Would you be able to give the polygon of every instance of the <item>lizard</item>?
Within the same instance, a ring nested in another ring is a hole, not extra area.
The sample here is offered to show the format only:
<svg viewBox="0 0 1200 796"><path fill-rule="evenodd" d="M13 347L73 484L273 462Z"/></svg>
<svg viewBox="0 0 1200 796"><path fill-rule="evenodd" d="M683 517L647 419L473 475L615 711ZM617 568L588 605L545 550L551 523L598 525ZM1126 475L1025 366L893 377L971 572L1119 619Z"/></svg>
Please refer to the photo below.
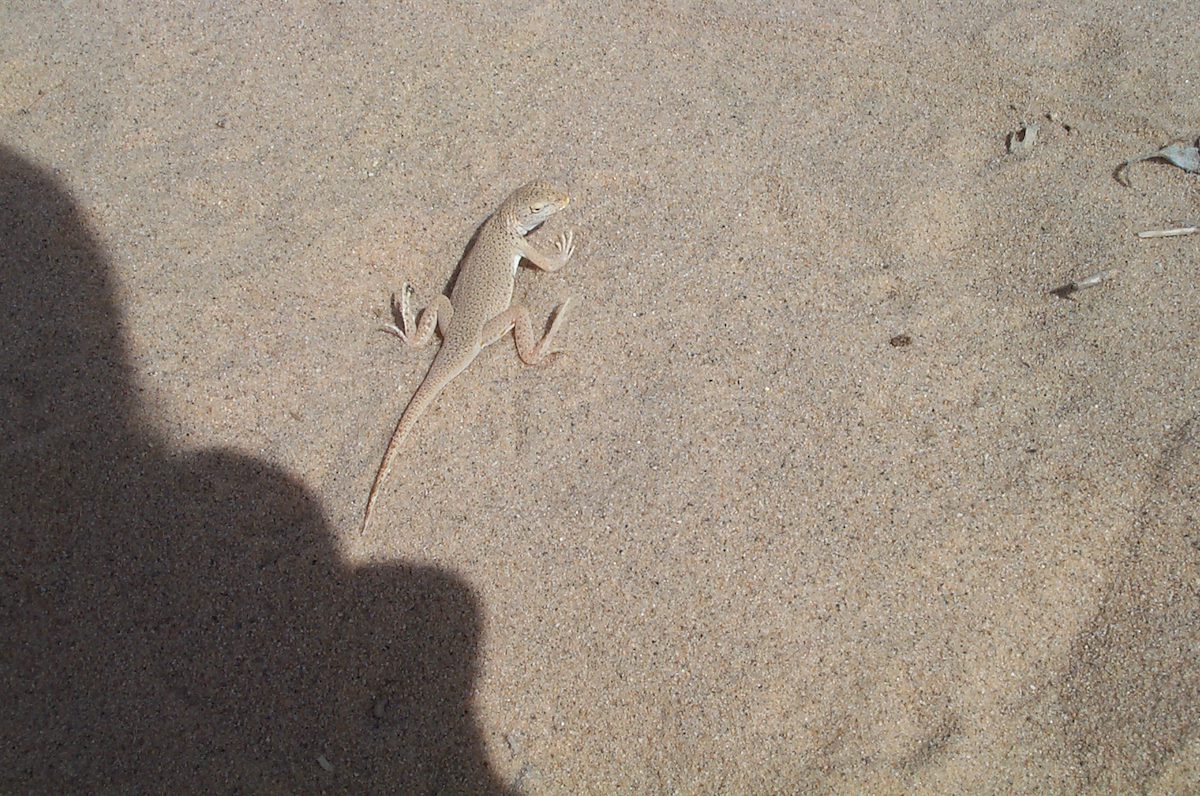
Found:
<svg viewBox="0 0 1200 796"><path fill-rule="evenodd" d="M523 259L547 273L561 269L574 253L574 231L559 234L552 254L535 247L524 237L570 202L568 194L546 182L534 180L515 190L481 226L462 260L449 297L439 293L421 313L415 327L409 304L414 289L405 281L400 292L399 322L383 328L411 347L422 347L432 340L435 327L443 342L423 379L403 411L390 438L367 499L361 533L366 531L382 483L387 477L403 441L444 388L470 365L482 350L512 330L518 355L529 366L561 351L552 342L565 318L571 298L567 298L555 311L549 328L536 344L527 306L512 303L516 270Z"/></svg>

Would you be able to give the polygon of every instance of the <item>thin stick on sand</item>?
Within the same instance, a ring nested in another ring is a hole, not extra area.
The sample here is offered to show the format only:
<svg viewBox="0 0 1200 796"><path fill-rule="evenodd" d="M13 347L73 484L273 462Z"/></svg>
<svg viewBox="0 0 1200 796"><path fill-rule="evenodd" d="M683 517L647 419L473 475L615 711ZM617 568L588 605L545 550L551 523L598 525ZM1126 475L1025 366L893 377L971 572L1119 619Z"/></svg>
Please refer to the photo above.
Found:
<svg viewBox="0 0 1200 796"><path fill-rule="evenodd" d="M1049 292L1062 299L1070 298L1073 293L1095 287L1110 279L1118 273L1119 269L1112 269L1098 272L1086 277L1067 283Z"/></svg>
<svg viewBox="0 0 1200 796"><path fill-rule="evenodd" d="M1193 234L1200 230L1200 226L1187 226L1160 230L1150 230L1137 233L1138 237L1143 239L1152 238L1174 237Z"/></svg>

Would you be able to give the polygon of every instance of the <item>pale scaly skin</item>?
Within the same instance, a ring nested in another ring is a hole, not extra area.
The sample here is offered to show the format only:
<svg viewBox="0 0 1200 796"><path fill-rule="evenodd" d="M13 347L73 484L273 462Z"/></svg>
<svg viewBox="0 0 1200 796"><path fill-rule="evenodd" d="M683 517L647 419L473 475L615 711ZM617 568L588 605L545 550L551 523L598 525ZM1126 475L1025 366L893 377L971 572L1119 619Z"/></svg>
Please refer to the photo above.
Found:
<svg viewBox="0 0 1200 796"><path fill-rule="evenodd" d="M424 346L432 340L435 326L444 340L425 377L397 422L369 493L361 529L365 531L381 487L406 436L439 393L474 360L481 350L512 330L518 354L525 363L533 366L560 349L552 348L554 338L565 317L570 298L557 307L549 331L535 344L529 309L512 301L516 270L523 259L544 271L554 271L566 264L575 250L572 231L559 235L553 255L538 250L524 237L552 215L567 206L570 197L547 182L533 181L514 191L482 226L473 245L463 259L451 296L439 295L421 314L415 328L408 304L413 289L406 282L401 290L400 313L403 328L394 325L384 328L412 347Z"/></svg>

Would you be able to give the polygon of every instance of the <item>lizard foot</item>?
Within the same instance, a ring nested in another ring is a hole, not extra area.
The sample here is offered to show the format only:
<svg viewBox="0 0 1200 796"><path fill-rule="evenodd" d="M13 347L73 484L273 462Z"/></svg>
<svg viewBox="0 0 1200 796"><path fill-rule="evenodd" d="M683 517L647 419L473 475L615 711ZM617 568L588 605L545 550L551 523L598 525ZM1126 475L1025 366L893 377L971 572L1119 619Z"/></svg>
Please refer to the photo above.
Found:
<svg viewBox="0 0 1200 796"><path fill-rule="evenodd" d="M572 229L561 233L556 241L555 246L556 250L560 253L562 263L565 264L574 253L574 238Z"/></svg>
<svg viewBox="0 0 1200 796"><path fill-rule="evenodd" d="M549 328L541 338L535 342L529 310L524 305L516 304L496 317L486 325L481 336L484 345L492 344L511 329L518 354L522 361L529 365L538 365L548 356L563 353L564 349L554 347L554 339L565 318L567 309L571 301L568 297L554 312Z"/></svg>
<svg viewBox="0 0 1200 796"><path fill-rule="evenodd" d="M439 294L422 312L419 319L415 320L411 307L411 300L414 290L408 282L403 282L398 300L394 293L391 301L392 307L393 323L383 326L380 330L397 337L408 346L418 348L428 344L434 337L435 328L444 334L446 326L453 314L453 309L447 297Z"/></svg>

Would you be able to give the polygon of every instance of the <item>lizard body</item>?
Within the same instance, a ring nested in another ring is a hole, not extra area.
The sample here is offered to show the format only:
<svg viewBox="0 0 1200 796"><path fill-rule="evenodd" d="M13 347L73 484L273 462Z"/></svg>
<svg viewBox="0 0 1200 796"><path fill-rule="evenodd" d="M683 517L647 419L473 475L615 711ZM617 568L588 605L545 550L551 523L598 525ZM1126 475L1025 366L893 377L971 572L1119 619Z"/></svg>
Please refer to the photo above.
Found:
<svg viewBox="0 0 1200 796"><path fill-rule="evenodd" d="M484 223L463 259L450 298L440 294L421 314L415 327L408 307L413 288L406 283L401 287L400 318L403 328L395 325L384 328L412 347L424 346L432 340L435 327L444 340L425 377L398 420L369 493L361 529L365 531L381 487L405 438L442 390L469 365L484 348L512 330L518 354L526 364L534 365L559 350L552 347L553 338L565 317L570 298L557 308L548 332L535 343L528 307L511 303L517 268L523 259L543 270L554 271L565 265L575 250L572 231L559 235L552 255L536 249L525 239L526 235L569 203L568 195L546 182L533 181L514 191Z"/></svg>

